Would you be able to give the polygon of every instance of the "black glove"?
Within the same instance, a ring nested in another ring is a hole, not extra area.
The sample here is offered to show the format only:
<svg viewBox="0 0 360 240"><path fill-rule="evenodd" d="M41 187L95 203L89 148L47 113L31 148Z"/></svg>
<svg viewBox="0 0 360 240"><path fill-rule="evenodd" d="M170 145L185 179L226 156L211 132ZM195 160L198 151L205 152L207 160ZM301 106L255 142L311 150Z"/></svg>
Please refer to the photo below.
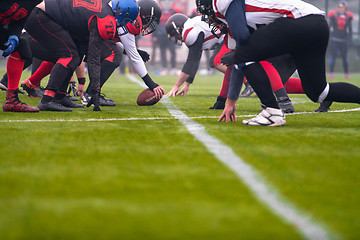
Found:
<svg viewBox="0 0 360 240"><path fill-rule="evenodd" d="M150 53L149 55L146 51L138 49L137 50L141 57L144 62L147 62L150 58Z"/></svg>
<svg viewBox="0 0 360 240"><path fill-rule="evenodd" d="M221 63L227 66L230 66L235 64L235 51L231 51L226 53L225 53L223 57L221 59Z"/></svg>
<svg viewBox="0 0 360 240"><path fill-rule="evenodd" d="M90 107L93 103L94 105L93 111L101 111L100 106L99 98L100 94L100 89L92 89L92 93L91 98L87 105L87 107Z"/></svg>

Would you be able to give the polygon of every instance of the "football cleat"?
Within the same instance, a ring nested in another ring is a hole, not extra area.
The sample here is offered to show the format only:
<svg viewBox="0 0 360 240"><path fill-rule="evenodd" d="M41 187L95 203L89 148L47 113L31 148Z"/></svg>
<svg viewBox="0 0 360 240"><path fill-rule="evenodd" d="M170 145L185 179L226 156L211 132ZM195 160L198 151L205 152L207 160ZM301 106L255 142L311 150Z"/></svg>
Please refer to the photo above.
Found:
<svg viewBox="0 0 360 240"><path fill-rule="evenodd" d="M218 96L217 99L216 103L211 107L208 109L224 109L225 107L226 98L222 97L223 96Z"/></svg>
<svg viewBox="0 0 360 240"><path fill-rule="evenodd" d="M37 87L33 85L32 85L28 79L24 80L21 84L21 87L25 90L28 96L34 98L40 98L44 95L39 93L38 94Z"/></svg>
<svg viewBox="0 0 360 240"><path fill-rule="evenodd" d="M99 96L99 100L100 106L116 106L116 104L112 99L104 97L107 95L101 93ZM81 99L83 105L88 105L88 104L91 100L91 95L85 92L83 96L82 101Z"/></svg>
<svg viewBox="0 0 360 240"><path fill-rule="evenodd" d="M3 106L3 111L6 112L39 112L39 108L33 107L26 104L20 101L18 97L18 90L8 90L7 93L6 100Z"/></svg>
<svg viewBox="0 0 360 240"><path fill-rule="evenodd" d="M295 110L293 105L290 99L288 98L290 97L279 97L277 100L279 106L283 111L285 113L293 113Z"/></svg>
<svg viewBox="0 0 360 240"><path fill-rule="evenodd" d="M39 104L38 105L38 109L39 107L40 111L52 111L67 112L71 112L72 110L73 109L64 106L57 102L53 100L53 101L48 102L46 103L42 103L41 100Z"/></svg>
<svg viewBox="0 0 360 240"><path fill-rule="evenodd" d="M240 98L244 98L248 97L255 92L254 91L254 90L248 82L247 82L243 85L245 85L245 89L243 91L239 96Z"/></svg>
<svg viewBox="0 0 360 240"><path fill-rule="evenodd" d="M76 103L73 101L72 101L70 96L68 95L66 95L66 96L59 100L56 100L56 102L57 102L64 106L64 107L73 108L83 108L84 106L82 104Z"/></svg>
<svg viewBox="0 0 360 240"><path fill-rule="evenodd" d="M7 79L3 77L0 81L0 89L4 91L7 91Z"/></svg>
<svg viewBox="0 0 360 240"><path fill-rule="evenodd" d="M328 112L330 110L330 106L331 106L333 102L331 101L323 101L322 103L321 101L319 108L315 109L315 112Z"/></svg>
<svg viewBox="0 0 360 240"><path fill-rule="evenodd" d="M246 119L241 122L245 125L258 126L281 126L286 124L285 116L282 110L274 108L266 107L267 108L263 108L261 112L255 117L251 119Z"/></svg>

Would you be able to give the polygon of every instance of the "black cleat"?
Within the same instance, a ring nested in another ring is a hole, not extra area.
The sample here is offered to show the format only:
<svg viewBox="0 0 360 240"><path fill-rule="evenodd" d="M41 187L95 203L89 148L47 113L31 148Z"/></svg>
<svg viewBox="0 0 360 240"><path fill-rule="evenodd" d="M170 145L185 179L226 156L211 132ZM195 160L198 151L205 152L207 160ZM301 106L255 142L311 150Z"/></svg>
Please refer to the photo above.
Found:
<svg viewBox="0 0 360 240"><path fill-rule="evenodd" d="M288 97L279 97L277 100L279 106L283 111L285 113L293 113L295 110L293 105L291 101Z"/></svg>
<svg viewBox="0 0 360 240"><path fill-rule="evenodd" d="M105 98L106 95L104 94L100 94L99 98L100 106L116 106L116 104L113 100L109 98Z"/></svg>
<svg viewBox="0 0 360 240"><path fill-rule="evenodd" d="M224 109L225 107L226 98L222 97L223 96L218 96L217 99L216 103L211 107L208 109Z"/></svg>
<svg viewBox="0 0 360 240"><path fill-rule="evenodd" d="M76 103L75 102L71 100L71 96L67 96L69 95L66 96L59 100L55 100L59 103L65 107L72 108L83 108L84 106L82 104Z"/></svg>
<svg viewBox="0 0 360 240"><path fill-rule="evenodd" d="M0 89L4 91L7 91L7 79L3 78L0 80Z"/></svg>
<svg viewBox="0 0 360 240"><path fill-rule="evenodd" d="M73 110L70 108L64 107L64 106L57 102L54 101L54 100L47 103L42 103L41 100L39 104L38 105L38 109L39 107L40 111L53 111L66 112L70 112Z"/></svg>
<svg viewBox="0 0 360 240"><path fill-rule="evenodd" d="M323 101L322 103L321 101L319 108L315 109L315 112L328 112L330 110L330 106L331 106L333 102L331 101Z"/></svg>
<svg viewBox="0 0 360 240"><path fill-rule="evenodd" d="M105 99L105 94L100 94L99 96L99 100L100 106L116 106L116 104L112 99L106 98ZM88 105L89 102L91 102L91 96L87 93L85 92L83 96L82 100L81 100L84 105Z"/></svg>
<svg viewBox="0 0 360 240"><path fill-rule="evenodd" d="M252 93L253 95L254 91L250 84L247 82L243 85L245 85L245 89L243 91L239 96L240 98L244 98L249 97Z"/></svg>

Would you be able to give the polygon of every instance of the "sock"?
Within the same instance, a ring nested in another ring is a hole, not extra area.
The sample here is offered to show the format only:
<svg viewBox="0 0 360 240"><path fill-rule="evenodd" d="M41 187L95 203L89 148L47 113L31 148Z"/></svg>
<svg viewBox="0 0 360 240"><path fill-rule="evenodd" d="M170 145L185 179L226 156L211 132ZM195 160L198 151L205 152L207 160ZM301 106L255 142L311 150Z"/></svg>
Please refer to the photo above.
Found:
<svg viewBox="0 0 360 240"><path fill-rule="evenodd" d="M328 101L344 102L349 103L360 103L360 88L354 85L348 83L342 82L338 82L336 83L329 83L330 87L329 92L325 100Z"/></svg>
<svg viewBox="0 0 360 240"><path fill-rule="evenodd" d="M279 99L281 97L288 98L288 95L284 87L279 89L275 91L274 92L274 93L277 99Z"/></svg>
<svg viewBox="0 0 360 240"><path fill-rule="evenodd" d="M269 107L279 109L279 107L272 90L271 84L266 72L260 64L261 63L254 63L250 65L249 65L244 68L243 69L246 77L250 84L253 88L257 95L260 99L261 103L267 107Z"/></svg>
<svg viewBox="0 0 360 240"><path fill-rule="evenodd" d="M230 79L232 68L233 67L227 67L226 71L224 75L222 87L219 95L220 96L224 98L227 98L227 96L229 88L230 83Z"/></svg>
<svg viewBox="0 0 360 240"><path fill-rule="evenodd" d="M278 90L282 88L284 88L281 78L279 74L275 68L272 64L266 61L261 61L260 63L264 69L268 76L270 80L272 89L274 93Z"/></svg>
<svg viewBox="0 0 360 240"><path fill-rule="evenodd" d="M40 66L32 75L29 79L30 83L34 86L38 86L43 78L50 74L52 69L53 68L55 64L51 62L45 61L43 61Z"/></svg>
<svg viewBox="0 0 360 240"><path fill-rule="evenodd" d="M55 91L49 90L45 90L45 92L43 98L41 100L42 103L47 103L53 100L55 96Z"/></svg>
<svg viewBox="0 0 360 240"><path fill-rule="evenodd" d="M10 90L14 90L18 89L18 87L22 73L25 61L21 58L20 54L16 51L12 53L11 53L8 59L7 64L8 81L8 85L7 89Z"/></svg>
<svg viewBox="0 0 360 240"><path fill-rule="evenodd" d="M55 97L56 100L60 100L64 98L66 96L66 92L56 92Z"/></svg>
<svg viewBox="0 0 360 240"><path fill-rule="evenodd" d="M285 90L286 88L287 93L292 94L304 94L304 91L301 84L301 80L298 78L289 78L289 80L284 84Z"/></svg>

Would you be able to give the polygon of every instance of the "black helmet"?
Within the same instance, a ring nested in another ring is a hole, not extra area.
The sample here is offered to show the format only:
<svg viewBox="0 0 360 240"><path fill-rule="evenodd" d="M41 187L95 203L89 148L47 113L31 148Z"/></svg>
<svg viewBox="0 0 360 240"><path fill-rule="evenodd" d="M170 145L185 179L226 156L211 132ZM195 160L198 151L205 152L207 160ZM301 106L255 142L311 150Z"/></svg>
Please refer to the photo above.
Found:
<svg viewBox="0 0 360 240"><path fill-rule="evenodd" d="M140 10L140 15L142 23L142 27L141 32L142 36L152 33L156 28L160 21L161 16L162 12L158 3L154 0L137 0Z"/></svg>
<svg viewBox="0 0 360 240"><path fill-rule="evenodd" d="M188 17L186 15L179 13L177 13L173 15L167 20L165 28L168 35L169 40L170 39L179 45L181 45L182 41L182 32L184 27L184 23L188 20Z"/></svg>
<svg viewBox="0 0 360 240"><path fill-rule="evenodd" d="M200 14L210 16L215 15L215 14L212 7L212 0L196 0L196 1L197 10Z"/></svg>
<svg viewBox="0 0 360 240"><path fill-rule="evenodd" d="M217 19L217 18L213 9L212 4L212 0L196 0L197 10L200 13L204 16L205 16L206 20L211 28L211 32L215 37L219 38L222 34L226 34L227 32L227 28L226 24Z"/></svg>

